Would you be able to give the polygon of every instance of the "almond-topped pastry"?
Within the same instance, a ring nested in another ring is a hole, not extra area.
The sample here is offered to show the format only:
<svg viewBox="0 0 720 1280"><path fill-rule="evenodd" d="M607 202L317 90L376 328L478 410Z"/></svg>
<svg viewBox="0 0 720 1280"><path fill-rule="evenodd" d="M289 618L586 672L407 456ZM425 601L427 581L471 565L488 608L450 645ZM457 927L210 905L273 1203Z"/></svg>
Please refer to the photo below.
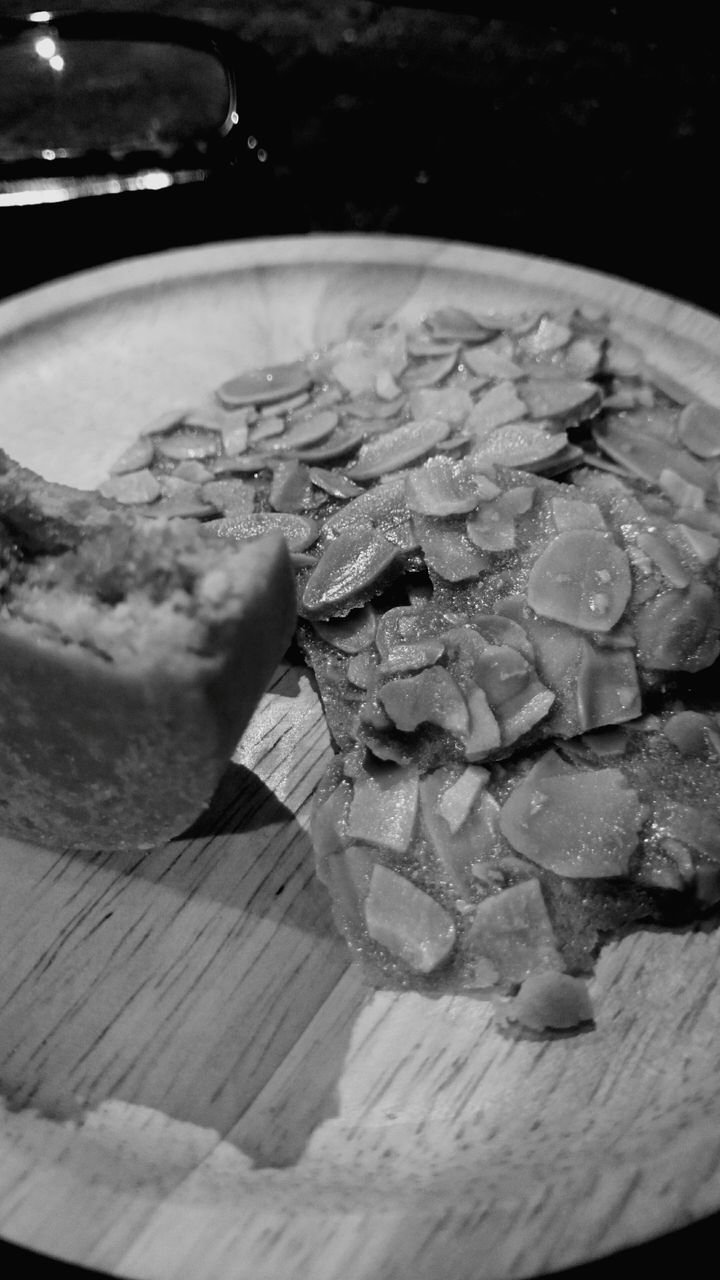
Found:
<svg viewBox="0 0 720 1280"><path fill-rule="evenodd" d="M676 707L651 722L588 734L556 746L544 746L486 767L455 762L434 768L378 761L355 750L336 759L316 795L313 829L319 874L328 887L338 923L372 982L437 990L493 990L508 996L537 973L588 975L601 940L638 921L679 923L707 910L720 900L720 804L716 784L720 735L716 718Z"/></svg>
<svg viewBox="0 0 720 1280"><path fill-rule="evenodd" d="M94 495L48 484L0 454L0 823L3 831L37 843L90 849L149 847L182 832L207 804L258 701L291 636L295 619L293 577L284 540L277 534L242 547L201 537L194 522L148 521Z"/></svg>
<svg viewBox="0 0 720 1280"><path fill-rule="evenodd" d="M580 974L589 972L600 940L639 920L666 922L703 915L719 901L716 776L720 745L712 674L720 651L720 413L648 365L643 354L618 336L608 317L574 308L503 317L446 304L420 319L375 321L292 364L240 372L197 406L152 424L119 462L102 492L151 515L185 503L207 536L247 544L272 527L285 538L296 574L299 645L314 674L337 758L320 790L313 829L321 878L327 883L341 929L375 980L429 988L494 990L502 1019L534 1029L569 1029L593 1016Z"/></svg>

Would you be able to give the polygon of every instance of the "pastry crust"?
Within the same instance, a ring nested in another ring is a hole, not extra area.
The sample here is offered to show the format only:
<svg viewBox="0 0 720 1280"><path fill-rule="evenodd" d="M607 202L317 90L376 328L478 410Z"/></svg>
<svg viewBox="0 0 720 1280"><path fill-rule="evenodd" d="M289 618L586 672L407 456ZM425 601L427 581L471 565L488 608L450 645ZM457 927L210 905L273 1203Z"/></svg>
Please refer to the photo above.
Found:
<svg viewBox="0 0 720 1280"><path fill-rule="evenodd" d="M291 638L296 614L293 575L283 538L275 534L238 548L219 545L185 522L153 522L115 510L113 504L44 483L24 470L7 465L0 486L6 555L0 619L0 822L5 831L37 843L86 849L151 847L182 832L207 804L260 697ZM106 566L116 555L122 580L108 585Z"/></svg>

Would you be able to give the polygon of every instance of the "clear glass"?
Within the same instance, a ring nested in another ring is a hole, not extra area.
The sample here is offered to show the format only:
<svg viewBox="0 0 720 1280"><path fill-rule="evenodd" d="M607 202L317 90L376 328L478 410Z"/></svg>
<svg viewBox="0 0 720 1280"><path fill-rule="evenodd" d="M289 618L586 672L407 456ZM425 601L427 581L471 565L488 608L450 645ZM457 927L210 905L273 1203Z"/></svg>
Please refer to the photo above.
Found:
<svg viewBox="0 0 720 1280"><path fill-rule="evenodd" d="M132 152L145 151L168 157L186 142L221 129L231 107L226 70L213 54L172 44L134 40L63 40L49 28L43 27L7 44L0 44L0 162L18 162L31 155L73 157L100 150L117 158Z"/></svg>

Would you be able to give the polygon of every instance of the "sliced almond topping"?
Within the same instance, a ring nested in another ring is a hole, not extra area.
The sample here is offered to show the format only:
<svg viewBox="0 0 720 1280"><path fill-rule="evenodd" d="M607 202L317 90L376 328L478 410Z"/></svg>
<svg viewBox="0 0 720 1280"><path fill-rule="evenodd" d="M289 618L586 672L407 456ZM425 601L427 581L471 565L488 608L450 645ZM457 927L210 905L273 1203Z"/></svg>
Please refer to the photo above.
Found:
<svg viewBox="0 0 720 1280"><path fill-rule="evenodd" d="M412 417L417 420L436 417L455 425L462 425L473 407L473 401L467 389L459 386L448 386L440 388L431 387L418 389L410 393L409 404Z"/></svg>
<svg viewBox="0 0 720 1280"><path fill-rule="evenodd" d="M341 534L328 543L317 566L305 584L302 599L304 608L311 614L327 613L337 606L345 604L375 585L397 561L399 548L373 529L361 533L351 532Z"/></svg>
<svg viewBox="0 0 720 1280"><path fill-rule="evenodd" d="M356 687L367 690L373 681L375 674L375 663L371 652L366 650L360 653L353 654L348 661L346 674L349 682Z"/></svg>
<svg viewBox="0 0 720 1280"><path fill-rule="evenodd" d="M282 450L289 449L303 449L327 439L338 424L340 415L333 409L322 410L311 416L306 416L301 420L291 423L278 440L275 447Z"/></svg>
<svg viewBox="0 0 720 1280"><path fill-rule="evenodd" d="M702 486L689 481L669 467L664 467L660 472L658 480L659 484L678 506L695 510L703 510L705 503L705 492Z"/></svg>
<svg viewBox="0 0 720 1280"><path fill-rule="evenodd" d="M255 475L267 469L268 461L265 454L252 452L231 457L223 456L208 462L213 474L218 477L234 475Z"/></svg>
<svg viewBox="0 0 720 1280"><path fill-rule="evenodd" d="M348 818L347 835L350 840L359 840L377 847L403 854L409 848L416 822L418 802L418 772L414 766L385 765L369 770L356 781Z"/></svg>
<svg viewBox="0 0 720 1280"><path fill-rule="evenodd" d="M413 523L426 563L432 571L445 581L454 583L477 579L490 563L487 555L472 544L463 530L444 526L430 517L415 516Z"/></svg>
<svg viewBox="0 0 720 1280"><path fill-rule="evenodd" d="M516 528L514 516L507 511L503 495L493 501L482 503L467 519L466 528L469 539L482 550L494 552L512 550L516 544Z"/></svg>
<svg viewBox="0 0 720 1280"><path fill-rule="evenodd" d="M594 383L583 381L531 379L519 386L519 394L526 406L530 419L541 419L565 428L576 425L596 412L600 407L602 400L602 393Z"/></svg>
<svg viewBox="0 0 720 1280"><path fill-rule="evenodd" d="M675 550L669 542L659 534L643 532L637 536L636 544L650 559L672 585L681 588L689 585L691 578Z"/></svg>
<svg viewBox="0 0 720 1280"><path fill-rule="evenodd" d="M462 356L462 361L478 378L496 381L512 381L524 376L524 370L510 358L486 345L475 347L465 347Z"/></svg>
<svg viewBox="0 0 720 1280"><path fill-rule="evenodd" d="M287 416L291 414L299 413L308 405L311 393L307 390L292 396L284 398L280 401L271 401L256 408L249 407L231 410L234 415L244 411L248 416L248 421L252 421L255 415L261 422L264 418L278 415Z"/></svg>
<svg viewBox="0 0 720 1280"><path fill-rule="evenodd" d="M482 689L476 687L470 693L467 699L470 723L465 743L465 757L470 762L481 760L500 747L501 743L500 727L489 705L487 697Z"/></svg>
<svg viewBox="0 0 720 1280"><path fill-rule="evenodd" d="M270 415L260 420L249 429L249 442L253 449L270 441L275 441L282 436L285 430L285 420L277 415Z"/></svg>
<svg viewBox="0 0 720 1280"><path fill-rule="evenodd" d="M564 353L564 366L570 372L581 378L589 378L598 373L602 361L605 342L603 338L586 336L574 340L567 348Z"/></svg>
<svg viewBox="0 0 720 1280"><path fill-rule="evenodd" d="M428 635L428 626L422 611L409 606L397 606L388 610L379 617L375 640L376 647L382 661L386 661L391 650L399 645L423 641Z"/></svg>
<svg viewBox="0 0 720 1280"><path fill-rule="evenodd" d="M637 476L651 483L659 483L662 473L671 472L706 492L712 480L712 474L690 453L667 442L658 434L651 434L634 420L634 415L623 415L622 419L613 418L594 428L593 433L595 441L602 450L632 476ZM657 420L653 426L659 431ZM674 429L670 419L669 430Z"/></svg>
<svg viewBox="0 0 720 1280"><path fill-rule="evenodd" d="M440 383L452 372L456 365L456 353L452 351L447 355L430 358L410 365L406 368L402 376L402 387L408 391L418 388L435 387Z"/></svg>
<svg viewBox="0 0 720 1280"><path fill-rule="evenodd" d="M146 515L153 518L166 518L199 519L204 520L218 515L218 508L205 501L193 486L188 486L189 492L185 493L171 493L148 507Z"/></svg>
<svg viewBox="0 0 720 1280"><path fill-rule="evenodd" d="M401 469L425 457L441 441L449 435L450 427L448 423L435 419L430 419L404 425L371 440L361 446L356 463L351 472L352 479L367 481Z"/></svg>
<svg viewBox="0 0 720 1280"><path fill-rule="evenodd" d="M365 903L365 919L369 935L417 973L430 974L448 959L455 946L455 927L451 916L425 892L387 867L377 864L373 869L369 893Z"/></svg>
<svg viewBox="0 0 720 1280"><path fill-rule="evenodd" d="M424 777L420 785L420 797L423 822L432 850L445 878L463 895L472 894L473 864L478 858L489 856L498 844L497 813L500 809L485 788L482 781L488 771L478 766L468 766L472 771L465 782L460 781L467 776L461 765L434 769ZM446 794L457 782L461 786L455 798L448 800L444 815L440 810ZM474 800L470 800L470 793L479 778L480 784Z"/></svg>
<svg viewBox="0 0 720 1280"><path fill-rule="evenodd" d="M502 381L482 394L467 417L464 428L467 433L473 435L477 440L481 440L496 428L523 418L526 414L525 404L518 396L514 384L510 381Z"/></svg>
<svg viewBox="0 0 720 1280"><path fill-rule="evenodd" d="M371 605L367 604L361 608L351 611L346 617L328 622L317 621L313 624L316 631L328 644L346 654L356 654L369 648L374 641L377 624L377 617Z"/></svg>
<svg viewBox="0 0 720 1280"><path fill-rule="evenodd" d="M266 512L244 515L232 515L211 524L208 528L217 535L240 542L251 540L271 532L281 532L291 552L302 552L317 539L319 528L314 521L299 515Z"/></svg>
<svg viewBox="0 0 720 1280"><path fill-rule="evenodd" d="M637 377L642 375L645 369L644 358L641 351L636 347L629 343L617 338L612 338L609 342L606 350L605 363L609 371L624 377Z"/></svg>
<svg viewBox="0 0 720 1280"><path fill-rule="evenodd" d="M467 819L482 789L487 785L490 775L487 769L474 765L468 765L457 780L441 794L436 805L437 814L445 820L451 833L456 834Z"/></svg>
<svg viewBox="0 0 720 1280"><path fill-rule="evenodd" d="M352 428L340 427L330 433L326 439L312 446L287 448L287 452L298 460L307 464L320 465L347 458L358 449L363 439L363 432Z"/></svg>
<svg viewBox="0 0 720 1280"><path fill-rule="evenodd" d="M534 649L526 631L518 622L500 614L475 614L472 619L471 628L484 641L490 645L504 646L508 645L517 650L532 662L534 655Z"/></svg>
<svg viewBox="0 0 720 1280"><path fill-rule="evenodd" d="M515 788L501 809L500 824L502 833L516 851L556 874L572 878L625 876L646 814L637 794L628 784L623 774L617 769L582 770L563 765L556 753L551 751L546 753Z"/></svg>
<svg viewBox="0 0 720 1280"><path fill-rule="evenodd" d="M511 983L523 982L532 972L561 971L564 966L538 880L532 877L486 898L477 905L466 943L469 950L490 960L502 980Z"/></svg>
<svg viewBox="0 0 720 1280"><path fill-rule="evenodd" d="M685 590L672 588L643 603L640 607L634 620L638 663L647 669L696 672L710 666L720 653L720 611L715 594L710 587L702 583L693 583Z"/></svg>
<svg viewBox="0 0 720 1280"><path fill-rule="evenodd" d="M405 732L412 732L424 723L434 724L455 736L462 737L467 734L469 723L468 709L461 691L455 680L444 668L433 666L422 671L417 675L396 679L383 686L378 692L378 699L398 729Z"/></svg>
<svg viewBox="0 0 720 1280"><path fill-rule="evenodd" d="M561 532L583 528L606 529L605 521L600 509L596 504L583 501L579 499L568 499L560 497L554 497L551 503L554 521L557 528Z"/></svg>
<svg viewBox="0 0 720 1280"><path fill-rule="evenodd" d="M301 361L286 363L268 366L261 369L244 373L227 380L217 388L216 394L221 403L231 408L247 405L260 405L288 400L309 388L313 382L306 365Z"/></svg>
<svg viewBox="0 0 720 1280"><path fill-rule="evenodd" d="M435 339L454 340L461 342L480 342L492 338L501 326L496 323L481 323L470 313L462 308L447 306L435 310L426 317L425 324Z"/></svg>
<svg viewBox="0 0 720 1280"><path fill-rule="evenodd" d="M239 478L210 480L202 486L202 497L209 503L218 507L224 515L244 516L253 513L255 498L255 490L253 484Z"/></svg>
<svg viewBox="0 0 720 1280"><path fill-rule="evenodd" d="M518 468L534 466L557 457L566 446L566 441L562 434L551 434L536 424L517 422L497 428L477 442L468 458L469 468L483 467L489 463Z"/></svg>
<svg viewBox="0 0 720 1280"><path fill-rule="evenodd" d="M564 973L547 973L532 973L522 985L518 994L510 1001L503 1011L503 1016L510 1021L518 1022L532 1030L539 1032L550 1030L568 1030L593 1021L593 1010L587 986L583 980Z"/></svg>
<svg viewBox="0 0 720 1280"><path fill-rule="evenodd" d="M666 835L684 846L716 863L720 863L720 829L713 815L695 806L680 804L659 799L654 808L654 818L656 826Z"/></svg>
<svg viewBox="0 0 720 1280"><path fill-rule="evenodd" d="M568 325L549 316L543 315L533 330L521 337L520 346L527 355L534 357L545 355L560 349L568 344L572 337L572 332Z"/></svg>
<svg viewBox="0 0 720 1280"><path fill-rule="evenodd" d="M526 658L513 646L488 644L473 656L473 678L485 693L494 712L503 704L514 698L528 686L533 669Z"/></svg>
<svg viewBox="0 0 720 1280"><path fill-rule="evenodd" d="M362 421L370 421L378 419L385 419L390 420L397 417L405 404L405 394L400 394L396 400L386 401L373 395L365 395L356 397L342 405L342 412Z"/></svg>
<svg viewBox="0 0 720 1280"><path fill-rule="evenodd" d="M700 458L714 458L720 456L720 409L694 400L681 411L678 426L679 439L690 451Z"/></svg>
<svg viewBox="0 0 720 1280"><path fill-rule="evenodd" d="M511 745L530 731L548 715L555 702L555 694L540 683L536 678L532 678L526 688L495 708L501 731L501 742L504 747Z"/></svg>
<svg viewBox="0 0 720 1280"><path fill-rule="evenodd" d="M537 614L586 631L609 631L620 619L630 598L632 586L628 557L609 535L588 528L558 534L541 553L530 571L527 590L528 603Z"/></svg>
<svg viewBox="0 0 720 1280"><path fill-rule="evenodd" d="M409 333L407 339L407 351L408 355L419 358L439 357L448 355L452 351L457 357L460 347L460 342L454 338L450 339L441 339L432 337L429 331L423 327L419 327Z"/></svg>
<svg viewBox="0 0 720 1280"><path fill-rule="evenodd" d="M420 514L439 517L467 513L474 510L481 498L480 486L463 465L444 457L432 458L422 467L408 475L405 486L406 499L409 509ZM496 486L492 486L495 492L499 492Z"/></svg>
<svg viewBox="0 0 720 1280"><path fill-rule="evenodd" d="M235 422L231 420L220 425L224 452L229 456L234 456L244 453L248 446L249 430L247 420Z"/></svg>
<svg viewBox="0 0 720 1280"><path fill-rule="evenodd" d="M402 391L389 369L383 368L378 371L375 380L375 392L378 397L389 402L395 402Z"/></svg>
<svg viewBox="0 0 720 1280"><path fill-rule="evenodd" d="M576 681L576 702L579 729L583 732L605 726L623 723L638 716L641 711L641 695L633 653L626 649L597 651L588 643L581 648Z"/></svg>
<svg viewBox="0 0 720 1280"><path fill-rule="evenodd" d="M175 461L190 460L202 460L219 456L222 447L219 433L193 429L178 429L170 434L166 434L157 438L155 442L156 451L164 457Z"/></svg>
<svg viewBox="0 0 720 1280"><path fill-rule="evenodd" d="M388 482L374 487L349 502L344 508L327 519L323 528L331 535L352 531L360 533L374 527L389 541L394 543L403 551L414 551L418 545L418 540L411 524L410 516L405 501L405 480L401 477L391 477Z"/></svg>
<svg viewBox="0 0 720 1280"><path fill-rule="evenodd" d="M296 461L284 461L275 465L268 500L274 511L290 513L302 513L315 505L319 499L314 490L306 467Z"/></svg>
<svg viewBox="0 0 720 1280"><path fill-rule="evenodd" d="M203 484L213 480L213 472L203 463L199 461L190 459L179 463L174 469L173 475L196 484Z"/></svg>
<svg viewBox="0 0 720 1280"><path fill-rule="evenodd" d="M380 666L380 672L385 675L398 674L408 671L419 670L437 663L443 655L445 647L442 639L434 637L428 637L409 643L403 643L394 645L389 648L386 657Z"/></svg>
<svg viewBox="0 0 720 1280"><path fill-rule="evenodd" d="M715 562L720 554L720 539L708 533L679 522L674 526L684 545L703 566L707 566Z"/></svg>
<svg viewBox="0 0 720 1280"><path fill-rule="evenodd" d="M717 732L717 725L706 715L695 711L687 710L672 715L664 726L664 734L682 754L688 756L704 757L709 754L712 734Z"/></svg>
<svg viewBox="0 0 720 1280"><path fill-rule="evenodd" d="M318 467L310 467L309 476L313 484L332 497L341 498L352 498L358 496L363 492L362 488L340 472L328 470Z"/></svg>

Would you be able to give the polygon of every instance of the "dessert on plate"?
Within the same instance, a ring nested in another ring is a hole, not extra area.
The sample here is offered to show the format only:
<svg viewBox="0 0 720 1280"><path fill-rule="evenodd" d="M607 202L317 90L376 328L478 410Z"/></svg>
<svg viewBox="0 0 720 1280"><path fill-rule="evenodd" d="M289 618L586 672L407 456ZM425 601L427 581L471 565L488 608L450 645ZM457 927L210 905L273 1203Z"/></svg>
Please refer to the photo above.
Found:
<svg viewBox="0 0 720 1280"><path fill-rule="evenodd" d="M149 424L100 487L105 501L166 528L187 519L199 544L252 547L271 530L283 537L296 575L299 646L314 673L337 754L317 795L313 825L318 872L328 887L338 925L372 981L422 989L492 991L504 1018L534 1030L571 1028L593 1017L584 981L601 942L642 921L668 924L700 918L720 901L720 849L715 781L720 745L712 672L720 650L720 413L647 365L643 353L618 337L607 317L580 308L501 317L444 305L415 321L374 321L302 359L236 374L188 409Z"/></svg>

